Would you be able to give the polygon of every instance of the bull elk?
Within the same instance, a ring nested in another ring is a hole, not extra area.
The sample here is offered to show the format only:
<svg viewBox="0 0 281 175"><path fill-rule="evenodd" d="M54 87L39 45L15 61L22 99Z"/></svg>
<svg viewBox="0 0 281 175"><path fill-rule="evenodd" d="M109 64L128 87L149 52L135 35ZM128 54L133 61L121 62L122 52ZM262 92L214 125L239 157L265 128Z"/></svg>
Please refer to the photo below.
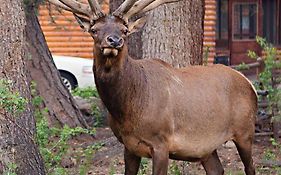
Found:
<svg viewBox="0 0 281 175"><path fill-rule="evenodd" d="M174 2L178 0L125 0L117 10L110 15L106 15L102 12L97 0L88 0L88 5L72 0L48 0L52 3L64 9L72 12L83 29L90 33L94 40L94 63L93 68L96 86L102 100L110 113L110 127L120 142L124 144L125 175L136 175L140 166L141 157L153 158L153 175L163 175L167 173L169 159L192 161L200 161L208 175L223 175L224 171L216 151L219 146L229 140L234 141L244 166L246 175L255 175L252 157L252 148L255 126L255 119L257 107L257 98L255 90L251 84L244 76L228 67L220 65L206 66L189 66L185 68L177 69L162 61L157 59L137 60L133 59L128 55L127 36L140 29L145 22L145 13L162 4ZM137 15L144 16L130 23L130 18Z"/></svg>

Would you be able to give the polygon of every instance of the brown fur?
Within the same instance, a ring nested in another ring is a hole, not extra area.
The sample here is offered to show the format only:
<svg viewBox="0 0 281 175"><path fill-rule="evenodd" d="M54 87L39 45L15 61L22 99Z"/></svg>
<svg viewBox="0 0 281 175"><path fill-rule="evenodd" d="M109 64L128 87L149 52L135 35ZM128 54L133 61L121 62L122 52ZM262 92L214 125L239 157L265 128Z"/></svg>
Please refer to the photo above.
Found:
<svg viewBox="0 0 281 175"><path fill-rule="evenodd" d="M98 21L94 28L98 30L97 34L92 34L95 41L94 54L95 58L94 71L96 85L101 98L110 113L110 125L115 135L125 146L125 157L126 167L125 174L136 174L139 166L140 157L149 157L153 159L153 175L167 174L168 158L180 160L201 161L208 174L222 174L223 170L215 150L228 140L233 140L236 144L244 164L246 174L255 175L251 154L251 149L254 133L255 116L257 108L257 98L254 90L249 82L237 72L228 67L220 65L206 66L191 66L181 69L177 69L158 59L142 60L134 60L128 56L127 44L120 48L117 57L106 57L102 55L102 48L109 47L104 40L107 35L115 34L124 38L122 31L124 27L123 21L115 17L107 17Z"/></svg>

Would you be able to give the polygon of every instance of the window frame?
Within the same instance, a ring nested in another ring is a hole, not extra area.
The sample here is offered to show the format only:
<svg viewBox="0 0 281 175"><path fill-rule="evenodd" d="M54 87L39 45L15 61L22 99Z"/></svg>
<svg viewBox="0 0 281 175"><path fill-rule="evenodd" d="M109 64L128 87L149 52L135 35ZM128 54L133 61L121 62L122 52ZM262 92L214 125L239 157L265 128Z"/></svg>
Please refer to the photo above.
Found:
<svg viewBox="0 0 281 175"><path fill-rule="evenodd" d="M276 19L276 32L277 44L274 44L274 46L276 46L280 48L281 46L281 0L276 0L276 16L277 14Z"/></svg>
<svg viewBox="0 0 281 175"><path fill-rule="evenodd" d="M234 14L235 10L235 6L238 5L252 5L250 4L256 5L256 35L258 35L259 31L259 3L257 2L234 2L232 5L232 13L231 17L232 22L231 27L232 28L231 37L232 41L244 42L244 41L248 42L246 41L253 41L257 40L255 38L251 39L238 39L234 37L234 26L235 16Z"/></svg>
<svg viewBox="0 0 281 175"><path fill-rule="evenodd" d="M277 29L276 33L277 31L277 35L278 41L277 46L281 46L281 0L277 0Z"/></svg>
<svg viewBox="0 0 281 175"><path fill-rule="evenodd" d="M270 10L269 12L267 8L266 10L264 4L262 4L263 15L262 18L263 25L262 29L262 33L261 35L262 37L267 39L268 42L272 44L276 47L280 48L281 46L281 0L274 0L276 4L275 3L276 8L275 9L276 13L274 15L275 21L274 21L276 25L274 26L276 26L275 30L273 34L274 37L272 38L276 38L276 39L275 43L271 41L269 41L266 37L265 32L265 26L266 26L264 22L266 22L263 20L267 20L267 18L265 19L266 12L270 13Z"/></svg>
<svg viewBox="0 0 281 175"><path fill-rule="evenodd" d="M229 0L225 0L226 1L227 5L225 6L227 7L226 26L225 26L227 30L227 37L225 38L222 37L223 28L222 27L222 10L223 2L224 0L216 0L216 20L217 20L215 28L216 34L215 36L216 48L221 49L228 48L229 46L229 39L230 41L229 32L230 32L229 27L229 2L230 4Z"/></svg>

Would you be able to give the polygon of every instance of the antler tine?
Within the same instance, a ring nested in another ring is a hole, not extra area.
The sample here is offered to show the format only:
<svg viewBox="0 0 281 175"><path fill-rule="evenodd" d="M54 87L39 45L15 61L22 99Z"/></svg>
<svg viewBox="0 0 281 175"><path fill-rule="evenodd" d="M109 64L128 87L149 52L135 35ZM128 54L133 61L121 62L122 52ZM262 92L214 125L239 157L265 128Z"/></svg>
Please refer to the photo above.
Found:
<svg viewBox="0 0 281 175"><path fill-rule="evenodd" d="M132 6L134 5L137 0L126 0L119 6L120 7L116 9L113 13L113 15L118 16L122 18L123 16L123 14L127 13Z"/></svg>
<svg viewBox="0 0 281 175"><path fill-rule="evenodd" d="M170 3L178 1L182 1L180 0L138 0L132 7L124 16L123 18L126 22L127 21L133 16L140 13L144 13L153 9L161 5L166 3Z"/></svg>
<svg viewBox="0 0 281 175"><path fill-rule="evenodd" d="M123 18L126 22L127 21L133 16L136 15L139 11L143 9L155 0L139 0L135 3L134 4L126 14L125 13Z"/></svg>
<svg viewBox="0 0 281 175"><path fill-rule="evenodd" d="M48 0L48 1L56 6L57 6L64 9L65 10L78 14L89 17L90 19L91 17L91 11L89 7L88 6L88 5L80 3L76 1L68 0Z"/></svg>
<svg viewBox="0 0 281 175"><path fill-rule="evenodd" d="M171 3L179 1L182 1L180 0L163 0L159 1L161 0L157 0L153 2L140 11L139 13L142 14L152 10L163 4Z"/></svg>
<svg viewBox="0 0 281 175"><path fill-rule="evenodd" d="M56 0L48 0L48 2L54 5L67 11L72 11L71 8L70 8L62 3Z"/></svg>
<svg viewBox="0 0 281 175"><path fill-rule="evenodd" d="M100 17L104 16L104 13L103 13L99 4L97 0L88 0L88 2L90 6L93 13L94 14L99 18Z"/></svg>

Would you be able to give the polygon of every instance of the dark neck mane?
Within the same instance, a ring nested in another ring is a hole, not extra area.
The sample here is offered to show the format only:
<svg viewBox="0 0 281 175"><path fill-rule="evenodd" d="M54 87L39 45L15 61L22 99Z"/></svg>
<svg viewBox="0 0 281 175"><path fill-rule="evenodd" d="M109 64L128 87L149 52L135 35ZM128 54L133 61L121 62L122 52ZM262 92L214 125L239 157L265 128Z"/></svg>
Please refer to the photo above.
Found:
<svg viewBox="0 0 281 175"><path fill-rule="evenodd" d="M97 59L95 62L94 68L95 80L98 91L103 102L113 117L118 118L116 119L121 120L125 117L127 117L131 114L140 114L143 112L143 108L147 102L147 81L145 72L142 65L137 61L128 56L119 61L112 65L112 67L108 73L103 64L96 65L97 62L101 63L101 60ZM107 58L100 58L103 59L109 59ZM112 59L117 59L116 57Z"/></svg>

